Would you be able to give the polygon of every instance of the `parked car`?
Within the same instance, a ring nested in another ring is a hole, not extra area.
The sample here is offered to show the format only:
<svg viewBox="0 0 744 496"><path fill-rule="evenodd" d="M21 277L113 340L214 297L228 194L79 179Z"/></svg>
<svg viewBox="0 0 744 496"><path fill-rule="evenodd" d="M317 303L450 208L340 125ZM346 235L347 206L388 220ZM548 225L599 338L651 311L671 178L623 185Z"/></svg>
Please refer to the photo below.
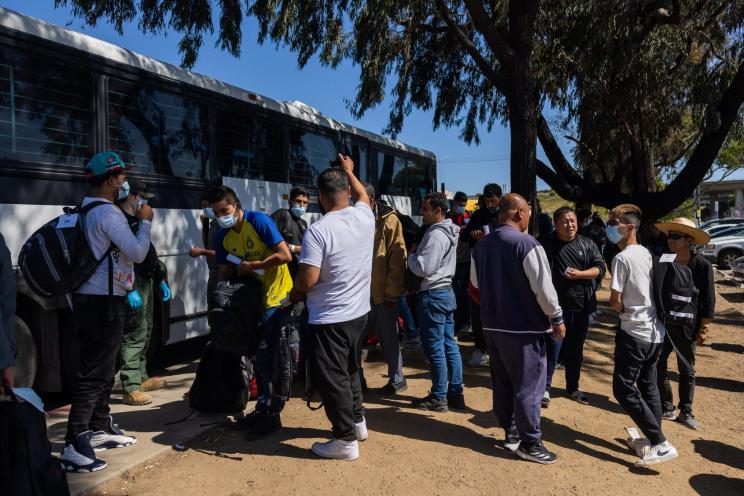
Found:
<svg viewBox="0 0 744 496"><path fill-rule="evenodd" d="M744 236L744 226L732 226L734 227L729 227L723 230L711 235L711 239L715 239L728 236Z"/></svg>
<svg viewBox="0 0 744 496"><path fill-rule="evenodd" d="M735 224L718 224L720 225L711 226L703 230L707 232L711 237L713 237L720 233L728 230L734 228L739 227Z"/></svg>
<svg viewBox="0 0 744 496"><path fill-rule="evenodd" d="M724 224L730 224L734 225L739 224L744 224L744 217L741 218L737 217L730 217L726 218L713 219L705 222L700 225L699 228L706 231L710 228L716 226Z"/></svg>
<svg viewBox="0 0 744 496"><path fill-rule="evenodd" d="M744 256L744 236L724 236L713 240L708 244L703 247L701 254L712 262L717 264L720 269L729 269L736 259Z"/></svg>

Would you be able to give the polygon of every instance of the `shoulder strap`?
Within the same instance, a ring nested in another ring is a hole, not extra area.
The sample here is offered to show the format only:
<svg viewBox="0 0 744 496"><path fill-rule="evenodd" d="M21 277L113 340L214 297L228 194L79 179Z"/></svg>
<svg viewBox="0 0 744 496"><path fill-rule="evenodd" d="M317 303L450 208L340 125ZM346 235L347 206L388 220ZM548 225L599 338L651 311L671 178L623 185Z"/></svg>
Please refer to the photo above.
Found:
<svg viewBox="0 0 744 496"><path fill-rule="evenodd" d="M668 265L668 263L661 263L659 257L652 255L652 268L653 290L654 299L657 309L657 314L660 318L664 315L665 311L662 294L663 283Z"/></svg>
<svg viewBox="0 0 744 496"><path fill-rule="evenodd" d="M112 203L104 201L98 200L83 206L82 205L77 208L78 212L82 214L85 214L94 208L98 206Z"/></svg>

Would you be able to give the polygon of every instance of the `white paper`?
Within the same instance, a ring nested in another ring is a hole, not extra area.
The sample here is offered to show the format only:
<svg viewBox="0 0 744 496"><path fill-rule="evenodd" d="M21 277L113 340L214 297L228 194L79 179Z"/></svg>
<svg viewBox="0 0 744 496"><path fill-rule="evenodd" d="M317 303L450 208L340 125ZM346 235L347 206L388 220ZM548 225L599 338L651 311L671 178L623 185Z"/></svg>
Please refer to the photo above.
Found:
<svg viewBox="0 0 744 496"><path fill-rule="evenodd" d="M226 258L227 261L231 263L236 265L240 265L242 262L242 260L238 257L235 256L231 254L228 254Z"/></svg>
<svg viewBox="0 0 744 496"><path fill-rule="evenodd" d="M15 395L19 398L31 404L41 412L46 414L44 410L44 406L42 400L36 393L33 389L29 388L13 388L12 390Z"/></svg>
<svg viewBox="0 0 744 496"><path fill-rule="evenodd" d="M59 218L57 226L56 225L57 229L61 229L70 228L74 227L77 223L78 219L78 214L70 214L68 215L64 215Z"/></svg>
<svg viewBox="0 0 744 496"><path fill-rule="evenodd" d="M662 254L660 258L660 262L665 263L670 263L675 261L676 259L676 254L672 253L671 254L667 253L668 254Z"/></svg>

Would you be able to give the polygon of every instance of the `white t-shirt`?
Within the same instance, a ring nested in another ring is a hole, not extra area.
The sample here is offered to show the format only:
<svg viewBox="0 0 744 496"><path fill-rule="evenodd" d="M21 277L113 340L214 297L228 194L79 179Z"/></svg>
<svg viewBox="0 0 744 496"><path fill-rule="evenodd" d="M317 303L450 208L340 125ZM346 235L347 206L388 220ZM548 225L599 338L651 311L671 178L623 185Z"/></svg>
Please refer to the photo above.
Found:
<svg viewBox="0 0 744 496"><path fill-rule="evenodd" d="M612 265L612 276L611 289L622 294L621 298L625 311L620 315L621 329L639 340L650 343L662 343L666 331L662 322L658 319L653 298L652 255L646 248L640 245L631 245L615 256Z"/></svg>
<svg viewBox="0 0 744 496"><path fill-rule="evenodd" d="M104 256L112 242L115 246L111 253L113 263L114 295L123 296L134 287L134 273L133 262L139 263L144 260L149 250L150 242L150 222L141 222L137 236L134 235L122 211L105 199L86 197L83 201L83 206L95 201L104 201L108 204L94 207L86 214L86 234L94 256L98 259ZM104 259L90 278L75 293L91 295L109 295L109 280L108 261Z"/></svg>
<svg viewBox="0 0 744 496"><path fill-rule="evenodd" d="M335 324L349 321L362 316L370 311L370 296L372 261L375 226L374 214L367 203L358 202L355 206L330 212L309 227L303 238L300 264L305 264L320 268L320 277L315 287L307 296L310 324Z"/></svg>

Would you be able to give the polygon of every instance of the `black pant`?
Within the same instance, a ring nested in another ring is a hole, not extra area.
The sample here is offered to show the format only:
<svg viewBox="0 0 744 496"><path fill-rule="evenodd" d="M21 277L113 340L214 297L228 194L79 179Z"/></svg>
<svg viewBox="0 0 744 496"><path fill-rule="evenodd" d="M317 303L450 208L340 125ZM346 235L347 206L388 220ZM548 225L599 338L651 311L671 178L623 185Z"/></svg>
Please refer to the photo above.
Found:
<svg viewBox="0 0 744 496"><path fill-rule="evenodd" d="M109 398L114 382L116 364L122 342L122 338L126 317L125 297L113 296L110 301L108 296L75 295L73 299L74 307L73 317L80 343L80 365L71 402L67 432L65 439L66 443L72 443L79 434L88 430L98 431L107 429L110 411Z"/></svg>
<svg viewBox="0 0 744 496"><path fill-rule="evenodd" d="M482 323L480 313L480 307L472 298L468 298L471 315L472 328L474 339L474 348L486 354L488 348L484 337Z"/></svg>
<svg viewBox="0 0 744 496"><path fill-rule="evenodd" d="M455 325L455 332L457 333L466 326L471 324L471 320L469 304L469 297L468 292L470 276L470 261L457 263L456 267L456 271L452 281L452 285L456 300L457 308L454 315Z"/></svg>
<svg viewBox="0 0 744 496"><path fill-rule="evenodd" d="M661 428L661 402L657 384L657 367L662 345L661 343L648 343L637 339L622 330L618 329L614 356L615 364L613 375L613 392L616 399L653 445L660 444L666 440Z"/></svg>
<svg viewBox="0 0 744 496"><path fill-rule="evenodd" d="M694 371L696 343L678 339L674 342L679 346L685 346L687 350L681 350L689 364L684 363L684 361L677 359L679 374L679 408L681 413L686 414L692 414L692 406L695 388L695 376ZM673 393L672 387L667 374L669 356L674 350L668 336L667 335L664 342L658 364L658 388L660 393L662 404L662 408L664 412L670 412L674 410Z"/></svg>
<svg viewBox="0 0 744 496"><path fill-rule="evenodd" d="M547 353L548 358L546 391L551 389L552 379L559 357L563 357L566 379L566 392L570 394L579 389L579 382L583 357L584 344L588 333L588 313L584 311L568 311L563 314L566 330L566 336L561 340L556 340L550 335L546 335Z"/></svg>
<svg viewBox="0 0 744 496"><path fill-rule="evenodd" d="M364 415L360 371L361 349L367 322L367 315L351 321L335 324L309 325L311 337L314 383L321 396L327 417L332 423L333 438L348 441L356 440L354 424L362 421Z"/></svg>

